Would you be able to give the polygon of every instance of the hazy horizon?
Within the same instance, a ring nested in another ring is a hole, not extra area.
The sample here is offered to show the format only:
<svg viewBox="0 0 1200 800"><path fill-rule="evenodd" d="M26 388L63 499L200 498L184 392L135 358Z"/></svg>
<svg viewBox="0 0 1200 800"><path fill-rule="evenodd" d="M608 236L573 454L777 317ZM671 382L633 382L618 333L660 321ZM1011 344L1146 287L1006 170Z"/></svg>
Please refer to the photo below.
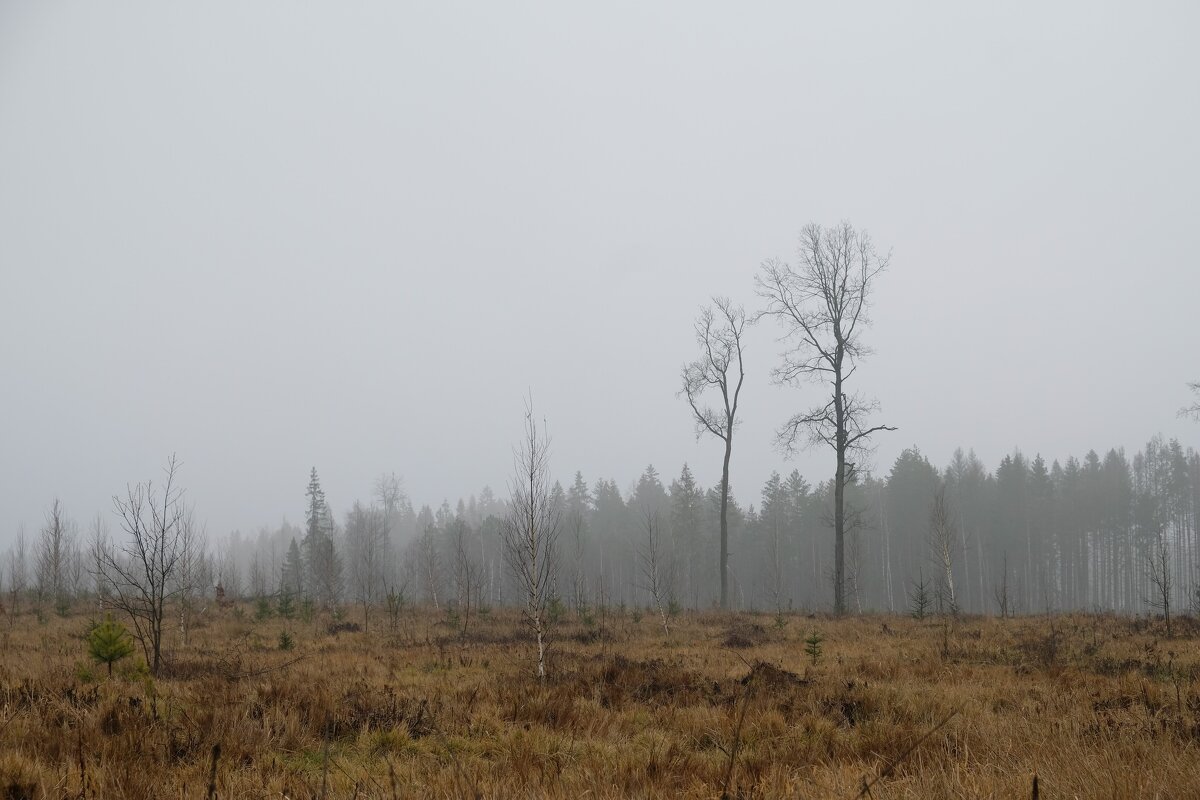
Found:
<svg viewBox="0 0 1200 800"><path fill-rule="evenodd" d="M1051 460L1119 446L1134 451L1156 433L1200 446L1200 424L1175 416L1200 374L1193 309L1200 283L1189 235L1200 198L1199 54L1191 43L1200 9L1184 3L1135 8L1076 3L1049 8L926 6L922 15L881 3L867 12L782 5L727 12L722 6L614 4L588 14L556 6L211 4L173 7L150 3L63 6L11 3L0 7L0 344L6 416L0 448L0 545L23 523L32 536L55 495L82 526L129 483L156 477L172 451L182 460L181 478L211 536L302 518L309 469L315 465L338 518L383 472L400 474L417 506L506 487L527 393L554 438L554 476L615 479L623 489L651 462L668 483L686 460L706 487L720 480L720 446L695 439L687 404L676 396L681 365L696 356L691 321L712 294L756 308L752 279L764 258L792 260L800 227L849 220L894 255L875 292L860 387L883 404L877 419L900 428L878 437L872 468L881 475L914 443L940 468L956 447L973 448L990 470L1013 448ZM832 454L816 449L787 461L772 447L773 429L824 391L771 386L778 332L766 321L749 331L742 420L733 449L732 487L742 504L754 503L770 471L797 468L814 483L833 476Z"/></svg>

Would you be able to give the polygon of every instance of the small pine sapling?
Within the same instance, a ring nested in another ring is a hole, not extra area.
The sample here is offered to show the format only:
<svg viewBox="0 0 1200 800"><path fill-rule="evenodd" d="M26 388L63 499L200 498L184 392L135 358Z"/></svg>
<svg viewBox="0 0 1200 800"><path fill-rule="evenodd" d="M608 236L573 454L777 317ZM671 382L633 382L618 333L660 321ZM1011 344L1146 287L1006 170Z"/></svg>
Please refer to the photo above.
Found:
<svg viewBox="0 0 1200 800"><path fill-rule="evenodd" d="M128 631L123 624L113 619L112 614L107 614L104 621L94 626L89 633L88 640L88 648L90 656L98 663L103 663L107 665L109 677L112 675L113 664L117 661L130 655L134 649L134 645Z"/></svg>
<svg viewBox="0 0 1200 800"><path fill-rule="evenodd" d="M817 665L818 661L822 654L822 648L823 636L817 631L813 631L809 636L805 638L805 653L809 656L814 667Z"/></svg>
<svg viewBox="0 0 1200 800"><path fill-rule="evenodd" d="M921 573L909 593L911 609L911 615L918 620L923 620L928 615L933 599L929 583Z"/></svg>

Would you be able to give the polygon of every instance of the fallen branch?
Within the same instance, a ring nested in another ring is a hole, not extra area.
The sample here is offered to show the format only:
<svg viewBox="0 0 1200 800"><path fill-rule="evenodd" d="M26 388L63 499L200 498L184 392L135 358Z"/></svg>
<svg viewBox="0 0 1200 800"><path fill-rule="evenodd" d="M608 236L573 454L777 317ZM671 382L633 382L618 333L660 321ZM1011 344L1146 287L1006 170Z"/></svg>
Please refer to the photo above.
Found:
<svg viewBox="0 0 1200 800"><path fill-rule="evenodd" d="M961 709L956 708L933 727L915 741L906 749L872 780L868 782L864 779L861 790L854 796L856 800L870 794L871 787L881 780L890 776L898 765L922 743L949 722Z"/></svg>

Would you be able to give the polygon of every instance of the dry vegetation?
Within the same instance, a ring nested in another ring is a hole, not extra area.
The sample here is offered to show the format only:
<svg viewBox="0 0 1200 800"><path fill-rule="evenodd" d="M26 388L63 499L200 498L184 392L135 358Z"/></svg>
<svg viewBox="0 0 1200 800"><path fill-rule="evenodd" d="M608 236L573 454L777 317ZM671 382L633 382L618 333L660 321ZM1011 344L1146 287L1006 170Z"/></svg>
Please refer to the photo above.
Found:
<svg viewBox="0 0 1200 800"><path fill-rule="evenodd" d="M497 611L481 617L464 639L434 612L407 612L392 626L380 618L369 631L329 632L330 619L255 621L250 606L207 611L186 648L173 641L165 674L154 680L129 658L108 679L104 669L88 663L83 638L91 614L5 621L2 628L0 796L12 798L171 797L721 797L856 797L868 780L870 797L1029 797L1036 771L1042 797L1192 797L1200 795L1200 647L1186 619L1170 641L1150 622L1105 616L943 621L876 616L838 621L822 618L703 614L676 618L667 638L655 617L611 614L586 625L566 620L555 628L546 682L534 679L532 653L515 616ZM803 642L815 629L824 638L815 665ZM289 651L278 647L285 627L295 643Z"/></svg>

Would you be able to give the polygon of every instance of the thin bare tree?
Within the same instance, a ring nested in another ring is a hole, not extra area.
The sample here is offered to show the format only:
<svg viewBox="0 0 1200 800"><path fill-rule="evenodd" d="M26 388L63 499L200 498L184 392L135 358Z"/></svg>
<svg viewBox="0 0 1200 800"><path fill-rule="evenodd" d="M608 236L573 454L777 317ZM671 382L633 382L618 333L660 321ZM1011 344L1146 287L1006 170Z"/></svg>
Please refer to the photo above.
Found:
<svg viewBox="0 0 1200 800"><path fill-rule="evenodd" d="M643 526L647 536L639 552L639 557L643 582L642 588L649 593L660 618L661 624L665 635L669 636L670 632L667 609L670 595L671 576L669 567L665 569L660 551L660 526L657 512L645 511L643 518Z"/></svg>
<svg viewBox="0 0 1200 800"><path fill-rule="evenodd" d="M39 601L50 600L61 613L69 600L71 579L70 575L72 554L75 546L76 526L69 518L61 501L56 497L46 513L45 522L40 532L35 561L35 576L37 597Z"/></svg>
<svg viewBox="0 0 1200 800"><path fill-rule="evenodd" d="M179 521L177 566L171 579L169 589L177 599L180 635L184 646L188 645L194 615L203 611L200 606L209 583L210 573L207 562L206 545L206 530L195 521L194 509L187 507Z"/></svg>
<svg viewBox="0 0 1200 800"><path fill-rule="evenodd" d="M442 574L441 561L438 548L437 529L434 525L428 524L421 535L413 541L410 547L412 554L412 560L420 575L420 581L424 586L425 600L436 609L440 610L438 593Z"/></svg>
<svg viewBox="0 0 1200 800"><path fill-rule="evenodd" d="M940 573L939 586L940 595L945 601L951 614L957 614L958 608L953 573L953 562L956 531L953 516L945 497L945 486L941 485L938 489L931 503L930 516L929 544L932 558Z"/></svg>
<svg viewBox="0 0 1200 800"><path fill-rule="evenodd" d="M482 589L482 569L476 562L473 556L473 542L470 528L462 517L457 517L450 525L450 533L453 550L453 577L457 599L457 605L460 612L461 635L465 638L468 633L472 607L477 607Z"/></svg>
<svg viewBox="0 0 1200 800"><path fill-rule="evenodd" d="M779 514L773 514L767 537L767 571L768 589L772 604L775 611L777 624L783 624L784 618L785 577L784 572L784 544L781 538Z"/></svg>
<svg viewBox="0 0 1200 800"><path fill-rule="evenodd" d="M108 539L99 544L97 584L106 586L113 606L130 617L137 639L152 673L158 676L162 665L162 647L166 609L181 587L176 577L185 554L187 508L184 503L184 492L178 484L179 463L173 454L165 467L165 477L161 490L151 481L128 486L124 496L114 496L114 508L129 539L119 546Z"/></svg>
<svg viewBox="0 0 1200 800"><path fill-rule="evenodd" d="M1147 564L1150 592L1147 601L1150 607L1162 613L1164 618L1166 635L1169 639L1172 635L1171 607L1172 601L1173 583L1171 555L1165 531L1159 529L1147 555Z"/></svg>
<svg viewBox="0 0 1200 800"><path fill-rule="evenodd" d="M379 507L365 507L356 500L347 517L345 532L349 564L350 582L354 601L363 608L363 630L369 630L370 611L382 598L386 581L386 569L388 562L389 527L387 510Z"/></svg>
<svg viewBox="0 0 1200 800"><path fill-rule="evenodd" d="M102 571L102 558L104 550L104 543L110 538L108 523L101 514L97 513L89 528L88 550L89 568L95 590L98 610L104 612L108 598L108 586L98 578Z"/></svg>
<svg viewBox="0 0 1200 800"><path fill-rule="evenodd" d="M696 340L702 351L701 357L683 367L681 392L687 399L694 417L697 440L707 433L722 441L724 445L720 494L720 541L719 545L720 607L728 610L729 552L729 536L728 513L730 486L729 478L733 438L736 426L739 399L744 380L743 345L742 339L746 321L743 307L733 305L728 298L714 298L712 305L703 307L695 323ZM710 390L716 390L721 398L721 407L703 405L703 396Z"/></svg>
<svg viewBox="0 0 1200 800"><path fill-rule="evenodd" d="M19 612L19 604L28 584L28 546L24 526L19 525L16 539L8 555L8 567L9 581L8 592L10 600L9 613L9 621L11 626Z"/></svg>
<svg viewBox="0 0 1200 800"><path fill-rule="evenodd" d="M556 544L559 531L559 505L553 501L549 467L549 440L544 431L539 431L530 402L525 412L525 434L515 457L516 474L512 482L509 512L500 529L505 560L515 577L525 599L524 618L536 640L536 675L540 680L546 677L545 659L548 624L546 611L550 596Z"/></svg>
<svg viewBox="0 0 1200 800"><path fill-rule="evenodd" d="M1011 606L1011 600L1009 586L1009 573L1007 560L1007 550L1002 554L1002 567L1000 580L995 586L993 590L993 594L1002 619L1010 616Z"/></svg>
<svg viewBox="0 0 1200 800"><path fill-rule="evenodd" d="M571 513L569 521L569 528L572 534L573 552L572 585L572 600L574 609L578 612L584 611L588 605L586 582L586 540L584 535L585 523L581 513Z"/></svg>
<svg viewBox="0 0 1200 800"><path fill-rule="evenodd" d="M774 259L765 262L756 280L758 293L767 303L758 316L775 318L784 328L782 362L773 372L775 382L789 386L811 381L826 385L829 400L790 418L777 433L777 442L786 454L802 447L825 445L835 450L834 504L835 563L834 568L834 612L842 615L846 610L845 560L846 528L845 487L857 478L856 454L867 451L870 435L896 427L869 424L868 417L879 405L847 389L861 359L870 352L861 340L862 328L868 324L867 308L874 280L886 267L890 258L879 256L868 234L844 222L828 229L812 223L802 230L798 250L799 264L794 267Z"/></svg>

